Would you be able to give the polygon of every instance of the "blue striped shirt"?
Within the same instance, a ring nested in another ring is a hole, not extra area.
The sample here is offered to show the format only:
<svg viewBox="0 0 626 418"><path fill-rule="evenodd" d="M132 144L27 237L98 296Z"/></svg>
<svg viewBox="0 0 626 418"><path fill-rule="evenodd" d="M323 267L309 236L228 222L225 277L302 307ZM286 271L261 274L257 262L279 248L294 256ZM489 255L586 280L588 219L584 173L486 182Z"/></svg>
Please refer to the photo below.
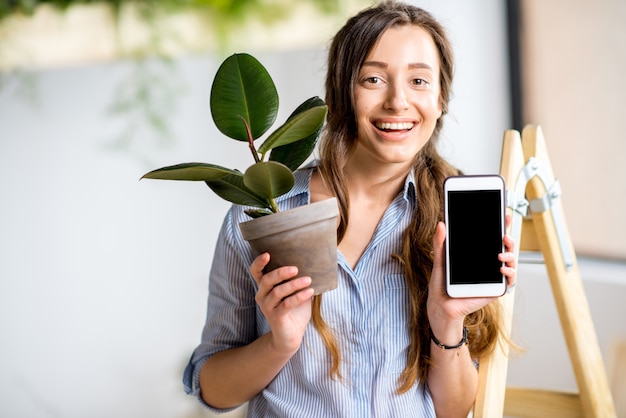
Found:
<svg viewBox="0 0 626 418"><path fill-rule="evenodd" d="M407 393L397 394L398 379L406 364L406 354L409 342L408 323L408 296L401 264L391 256L400 253L403 233L411 220L415 205L414 181L412 174L407 177L404 188L386 210L369 244L353 270L339 251L338 256L339 285L337 289L323 294L322 316L338 336L342 355L341 372L343 380L334 380L329 377L330 356L313 325L309 324L300 348L271 383L248 404L248 417L435 417L432 400L425 384L416 384ZM210 275L207 317L200 344L195 350L185 370L183 379L186 392L197 396L204 405L216 411L201 400L199 380L200 370L207 358L218 352L250 343L271 329L255 302L256 284L247 270L254 257L249 245L242 238L237 224L249 219L240 206L234 205L227 214L218 239ZM278 204L282 211L309 203L309 185L313 167L307 167L296 172L296 182L292 191L280 198Z"/></svg>

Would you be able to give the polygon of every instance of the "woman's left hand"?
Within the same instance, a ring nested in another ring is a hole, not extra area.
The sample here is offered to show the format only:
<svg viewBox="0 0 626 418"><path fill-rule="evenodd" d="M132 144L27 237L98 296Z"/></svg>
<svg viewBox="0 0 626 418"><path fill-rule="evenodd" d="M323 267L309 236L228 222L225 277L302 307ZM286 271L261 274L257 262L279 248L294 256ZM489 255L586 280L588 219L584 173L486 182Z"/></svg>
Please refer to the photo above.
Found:
<svg viewBox="0 0 626 418"><path fill-rule="evenodd" d="M436 336L442 335L442 342L445 335L460 335L458 331L462 327L465 316L494 301L498 297L454 298L448 297L445 286L445 253L444 246L446 235L444 223L439 222L433 240L434 263L429 286L429 294L427 302L427 309L430 325ZM503 241L505 248L505 252L499 254L499 260L505 264L500 270L506 278L508 288L515 286L517 265L514 253L515 244L511 236L505 235ZM506 220L507 228L511 221L511 217L507 215ZM451 340L448 344L453 344L457 341ZM447 331L452 328L450 333Z"/></svg>

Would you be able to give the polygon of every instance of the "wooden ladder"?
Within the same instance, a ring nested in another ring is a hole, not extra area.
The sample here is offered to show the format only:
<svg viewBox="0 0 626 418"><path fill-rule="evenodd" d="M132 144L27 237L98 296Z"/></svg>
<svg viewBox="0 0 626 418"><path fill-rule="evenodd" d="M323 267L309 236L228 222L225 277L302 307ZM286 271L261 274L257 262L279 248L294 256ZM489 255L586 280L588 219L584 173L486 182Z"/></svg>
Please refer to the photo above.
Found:
<svg viewBox="0 0 626 418"><path fill-rule="evenodd" d="M555 302L578 387L578 393L526 388L507 388L506 383L509 349L507 342L501 343L489 357L480 359L478 392L473 418L508 417L559 417L612 418L616 415L607 377L590 312L560 200L561 189L554 176L542 132L539 126L528 125L524 128L521 135L517 130L508 130L504 134L500 172L507 185L507 211L514 218L508 232L516 241L516 256L520 251L540 251L543 255ZM514 288L510 293L502 297L496 302L501 304L506 335L510 336L514 302ZM518 276L518 282L523 287L523 278Z"/></svg>

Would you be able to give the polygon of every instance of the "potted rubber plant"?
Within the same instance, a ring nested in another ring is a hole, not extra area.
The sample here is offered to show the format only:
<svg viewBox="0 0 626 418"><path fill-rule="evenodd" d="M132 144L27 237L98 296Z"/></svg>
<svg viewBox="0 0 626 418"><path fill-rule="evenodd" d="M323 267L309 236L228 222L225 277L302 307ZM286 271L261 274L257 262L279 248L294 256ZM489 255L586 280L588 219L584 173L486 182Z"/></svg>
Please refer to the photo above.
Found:
<svg viewBox="0 0 626 418"><path fill-rule="evenodd" d="M227 137L245 143L253 161L244 172L210 163L185 163L167 166L146 173L141 178L192 181L203 181L220 197L232 203L246 206L245 213L251 218L239 225L244 239L249 242L255 254L269 251L271 260L266 271L285 265L296 265L299 269L299 275L310 275L315 293L319 294L337 287L336 229L337 201L333 198L281 212L275 199L291 190L295 181L293 172L306 161L314 149L325 119L327 107L319 97L312 97L297 107L284 123L272 132L257 147L257 141L266 134L276 121L279 103L278 93L270 74L258 60L249 54L241 53L232 55L220 65L211 87L210 102L211 115L218 130Z"/></svg>

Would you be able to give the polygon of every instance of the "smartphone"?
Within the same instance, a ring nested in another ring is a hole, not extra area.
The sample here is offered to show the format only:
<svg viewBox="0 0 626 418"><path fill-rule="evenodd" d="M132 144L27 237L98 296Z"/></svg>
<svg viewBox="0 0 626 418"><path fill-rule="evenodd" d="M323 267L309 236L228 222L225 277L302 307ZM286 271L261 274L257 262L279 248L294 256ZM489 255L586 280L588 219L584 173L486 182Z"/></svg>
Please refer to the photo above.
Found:
<svg viewBox="0 0 626 418"><path fill-rule="evenodd" d="M506 277L499 271L503 263L498 260L498 254L504 251L503 239L505 232L505 186L503 178L498 175L465 175L448 177L444 183L444 198L446 234L445 246L446 280L446 290L449 296L457 298L499 296L506 292Z"/></svg>

